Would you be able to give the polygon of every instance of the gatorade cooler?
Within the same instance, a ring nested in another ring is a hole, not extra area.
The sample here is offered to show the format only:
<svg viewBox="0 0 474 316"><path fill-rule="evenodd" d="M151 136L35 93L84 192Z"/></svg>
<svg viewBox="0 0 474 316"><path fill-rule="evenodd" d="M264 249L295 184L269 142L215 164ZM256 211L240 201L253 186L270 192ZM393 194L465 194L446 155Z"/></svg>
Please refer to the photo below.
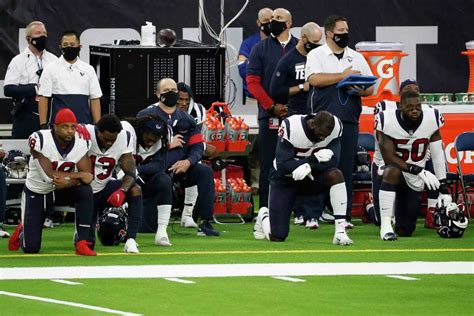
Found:
<svg viewBox="0 0 474 316"><path fill-rule="evenodd" d="M466 47L467 51L460 52L462 53L460 54L467 55L469 59L469 67L470 71L468 89L467 93L474 93L474 40L472 40L466 43Z"/></svg>
<svg viewBox="0 0 474 316"><path fill-rule="evenodd" d="M364 56L368 63L374 76L379 77L375 85L374 94L370 96L361 98L364 105L373 106L378 102L385 99L386 100L399 101L399 86L400 82L399 75L400 63L402 58L408 55L402 52L405 45L401 43L379 42L360 42L356 44L356 50L358 51Z"/></svg>

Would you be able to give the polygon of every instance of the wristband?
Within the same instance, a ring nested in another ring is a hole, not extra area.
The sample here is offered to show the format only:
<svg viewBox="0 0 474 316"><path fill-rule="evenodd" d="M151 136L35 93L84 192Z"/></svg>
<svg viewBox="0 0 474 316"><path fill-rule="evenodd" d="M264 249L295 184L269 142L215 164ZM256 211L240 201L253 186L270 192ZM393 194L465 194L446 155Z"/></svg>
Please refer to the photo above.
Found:
<svg viewBox="0 0 474 316"><path fill-rule="evenodd" d="M408 170L409 173L412 174L417 175L424 170L423 169L423 168L413 164L407 164Z"/></svg>

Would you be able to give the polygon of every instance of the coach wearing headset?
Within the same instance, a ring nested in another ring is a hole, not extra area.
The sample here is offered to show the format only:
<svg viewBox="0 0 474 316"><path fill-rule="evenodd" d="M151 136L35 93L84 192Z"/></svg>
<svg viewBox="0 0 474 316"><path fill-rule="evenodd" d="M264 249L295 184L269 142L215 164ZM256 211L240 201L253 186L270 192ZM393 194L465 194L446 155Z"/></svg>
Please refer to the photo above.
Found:
<svg viewBox="0 0 474 316"><path fill-rule="evenodd" d="M39 21L32 21L26 28L26 39L28 43L28 47L22 52L13 58L9 65L5 76L4 87L4 92L5 96L13 98L13 107L11 112L13 125L12 130L12 137L15 139L26 139L34 132L40 129L38 110L38 99L37 95L39 79L45 66L57 60L56 56L45 50L47 39L47 32L43 23Z"/></svg>

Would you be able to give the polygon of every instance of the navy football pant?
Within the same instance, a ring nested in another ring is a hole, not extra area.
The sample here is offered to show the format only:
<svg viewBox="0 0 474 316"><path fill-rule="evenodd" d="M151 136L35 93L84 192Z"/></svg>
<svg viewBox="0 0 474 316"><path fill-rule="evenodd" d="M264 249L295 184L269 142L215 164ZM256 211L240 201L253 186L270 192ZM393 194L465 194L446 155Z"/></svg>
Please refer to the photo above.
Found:
<svg viewBox="0 0 474 316"><path fill-rule="evenodd" d="M270 170L272 169L273 163L275 156L278 131L277 129L269 129L268 126L269 122L269 118L263 118L258 121L259 127L258 135L259 151L259 162L260 166L259 183L259 187L260 207L268 206L269 184Z"/></svg>
<svg viewBox="0 0 474 316"><path fill-rule="evenodd" d="M5 218L6 196L7 191L6 180L6 176L4 171L2 167L0 165L0 223L4 223L3 222Z"/></svg>
<svg viewBox="0 0 474 316"><path fill-rule="evenodd" d="M343 130L342 135L340 140L341 148L340 154L334 153L339 157L339 165L338 167L341 171L343 173L347 191L347 208L346 219L350 221L351 219L352 200L353 182L353 171L355 162L355 158L357 151L358 140L359 134L359 125L354 123L343 122Z"/></svg>
<svg viewBox="0 0 474 316"><path fill-rule="evenodd" d="M315 176L313 175L315 179L314 181L310 180L308 177L300 181L295 181L290 177L280 177L272 167L271 173L269 197L269 207L271 234L274 238L281 241L285 240L289 233L289 224L291 209L295 201L297 196L316 196L318 195L324 197L322 193L326 192L329 188L326 184L327 174L335 169L333 168Z"/></svg>
<svg viewBox="0 0 474 316"><path fill-rule="evenodd" d="M179 181L184 188L197 185L198 191L198 196L196 205L197 211L203 220L211 220L213 217L215 194L213 175L212 169L209 166L198 163L189 168L188 171L183 174L178 174L174 176L173 181Z"/></svg>
<svg viewBox="0 0 474 316"><path fill-rule="evenodd" d="M128 208L127 212L128 218L127 239L130 238L136 239L136 237L141 221L143 205L143 201L142 196L131 197L127 196L125 200L128 204ZM106 185L103 190L98 192L94 194L94 223L97 223L98 216L102 215L102 212L107 208L112 206L106 202L111 194L121 187L123 181L119 180L110 180ZM91 230L91 236L93 236L95 242L95 236L96 224Z"/></svg>
<svg viewBox="0 0 474 316"><path fill-rule="evenodd" d="M157 202L157 205L171 205L173 197L172 194L172 184L171 179L169 175L164 173L159 173L150 178L146 182L142 187L143 198L156 198Z"/></svg>
<svg viewBox="0 0 474 316"><path fill-rule="evenodd" d="M396 196L394 210L396 224L395 225L395 231L401 236L411 236L416 227L417 218L420 212L421 202L421 192L418 192L410 188L407 184L402 173L400 176L400 182L397 186L396 191ZM370 216L372 221L377 225L380 225L379 193L382 182L383 176L382 172L377 172L378 168L373 162L372 167L372 181L373 185L372 189L374 201L375 221L374 221L373 216Z"/></svg>
<svg viewBox="0 0 474 316"><path fill-rule="evenodd" d="M64 206L69 205L72 201L75 205L76 229L78 236L78 240L90 240L90 227L96 227L92 220L93 210L93 196L91 186L82 184L76 187L59 190L54 191L48 194L38 194L30 191L25 185L23 199L24 197L23 210L23 232L21 235L21 244L22 248L25 253L38 253L41 246L43 225L45 218L45 209L54 205Z"/></svg>

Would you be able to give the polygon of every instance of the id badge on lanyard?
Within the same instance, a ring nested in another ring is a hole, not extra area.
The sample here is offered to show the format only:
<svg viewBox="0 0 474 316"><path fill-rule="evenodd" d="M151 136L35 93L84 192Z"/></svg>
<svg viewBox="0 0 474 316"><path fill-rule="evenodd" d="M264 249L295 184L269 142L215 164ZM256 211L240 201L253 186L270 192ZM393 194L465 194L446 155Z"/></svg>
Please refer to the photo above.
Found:
<svg viewBox="0 0 474 316"><path fill-rule="evenodd" d="M280 123L280 119L277 117L270 117L269 119L269 123L268 128L271 130L279 129Z"/></svg>

